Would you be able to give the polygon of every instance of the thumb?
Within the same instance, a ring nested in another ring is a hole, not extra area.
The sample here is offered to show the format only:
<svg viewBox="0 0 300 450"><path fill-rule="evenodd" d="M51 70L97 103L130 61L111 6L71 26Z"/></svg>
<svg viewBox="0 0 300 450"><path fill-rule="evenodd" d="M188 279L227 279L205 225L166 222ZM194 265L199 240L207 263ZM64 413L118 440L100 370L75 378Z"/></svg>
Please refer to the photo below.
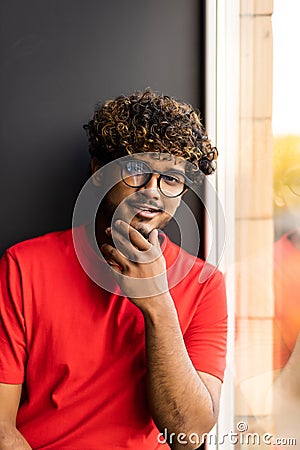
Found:
<svg viewBox="0 0 300 450"><path fill-rule="evenodd" d="M107 264L109 265L110 269L116 273L123 273L123 270L121 266L111 259L109 258L105 258Z"/></svg>
<svg viewBox="0 0 300 450"><path fill-rule="evenodd" d="M154 229L154 231L153 229L149 235L149 241L152 245L157 247L158 246L159 246L158 234L158 230L156 229Z"/></svg>

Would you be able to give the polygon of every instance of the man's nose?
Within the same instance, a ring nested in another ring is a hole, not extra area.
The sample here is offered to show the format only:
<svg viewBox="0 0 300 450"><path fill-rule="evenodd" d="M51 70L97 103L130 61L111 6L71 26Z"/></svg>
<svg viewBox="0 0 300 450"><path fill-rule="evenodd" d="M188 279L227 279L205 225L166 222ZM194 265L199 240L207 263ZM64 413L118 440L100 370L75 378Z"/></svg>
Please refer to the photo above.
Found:
<svg viewBox="0 0 300 450"><path fill-rule="evenodd" d="M147 196L155 199L159 199L160 198L159 185L158 187L159 179L159 174L157 174L153 173L150 179L147 183L147 184L142 187L141 189L145 190L147 192L145 192Z"/></svg>

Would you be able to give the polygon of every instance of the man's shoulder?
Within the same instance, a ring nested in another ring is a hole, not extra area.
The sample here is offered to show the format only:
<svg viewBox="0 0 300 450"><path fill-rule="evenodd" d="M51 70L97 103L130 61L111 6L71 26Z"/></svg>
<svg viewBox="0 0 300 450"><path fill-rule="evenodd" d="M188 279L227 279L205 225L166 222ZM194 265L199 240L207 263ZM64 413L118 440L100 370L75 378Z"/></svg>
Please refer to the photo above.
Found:
<svg viewBox="0 0 300 450"><path fill-rule="evenodd" d="M198 283L202 285L212 282L223 282L224 276L222 272L214 265L189 252L166 237L164 253L167 262L167 266L170 270L170 274L174 272L181 275L181 279L185 278L187 282L191 282L195 278Z"/></svg>
<svg viewBox="0 0 300 450"><path fill-rule="evenodd" d="M54 253L65 251L72 246L72 229L56 231L51 232L19 242L10 247L6 251L6 253L16 259L29 257L32 258L39 255L45 257L49 256Z"/></svg>

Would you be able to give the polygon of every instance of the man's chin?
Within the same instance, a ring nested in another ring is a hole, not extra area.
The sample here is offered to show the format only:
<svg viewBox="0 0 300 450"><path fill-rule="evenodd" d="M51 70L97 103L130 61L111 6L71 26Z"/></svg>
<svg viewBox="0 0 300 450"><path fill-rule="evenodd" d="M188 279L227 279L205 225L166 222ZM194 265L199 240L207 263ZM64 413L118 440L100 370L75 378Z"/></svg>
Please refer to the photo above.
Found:
<svg viewBox="0 0 300 450"><path fill-rule="evenodd" d="M142 223L138 223L136 224L132 224L133 228L135 228L145 239L149 240L149 236L151 232L154 228L152 228Z"/></svg>
<svg viewBox="0 0 300 450"><path fill-rule="evenodd" d="M160 221L160 223L157 223L157 221L147 221L149 222L137 220L136 216L131 222L130 225L142 234L142 236L146 238L145 239L149 240L149 236L151 232L155 229L161 229L161 230L166 226L170 219L169 215L168 217L166 217L164 221Z"/></svg>
<svg viewBox="0 0 300 450"><path fill-rule="evenodd" d="M152 223L149 221L145 221L139 220L135 217L134 217L131 222L130 225L140 233L145 239L149 240L149 236L151 232L152 231L156 228L154 223Z"/></svg>

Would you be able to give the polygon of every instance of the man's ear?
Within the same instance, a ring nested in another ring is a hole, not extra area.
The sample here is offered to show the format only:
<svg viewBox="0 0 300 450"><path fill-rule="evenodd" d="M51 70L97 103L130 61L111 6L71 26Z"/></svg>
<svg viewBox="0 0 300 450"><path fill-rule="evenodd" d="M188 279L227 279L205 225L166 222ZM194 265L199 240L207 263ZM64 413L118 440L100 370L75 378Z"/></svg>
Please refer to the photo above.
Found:
<svg viewBox="0 0 300 450"><path fill-rule="evenodd" d="M101 162L95 157L94 156L91 160L90 165L92 173L92 181L95 186L100 186L102 177L102 173L101 172L97 172L102 166Z"/></svg>

